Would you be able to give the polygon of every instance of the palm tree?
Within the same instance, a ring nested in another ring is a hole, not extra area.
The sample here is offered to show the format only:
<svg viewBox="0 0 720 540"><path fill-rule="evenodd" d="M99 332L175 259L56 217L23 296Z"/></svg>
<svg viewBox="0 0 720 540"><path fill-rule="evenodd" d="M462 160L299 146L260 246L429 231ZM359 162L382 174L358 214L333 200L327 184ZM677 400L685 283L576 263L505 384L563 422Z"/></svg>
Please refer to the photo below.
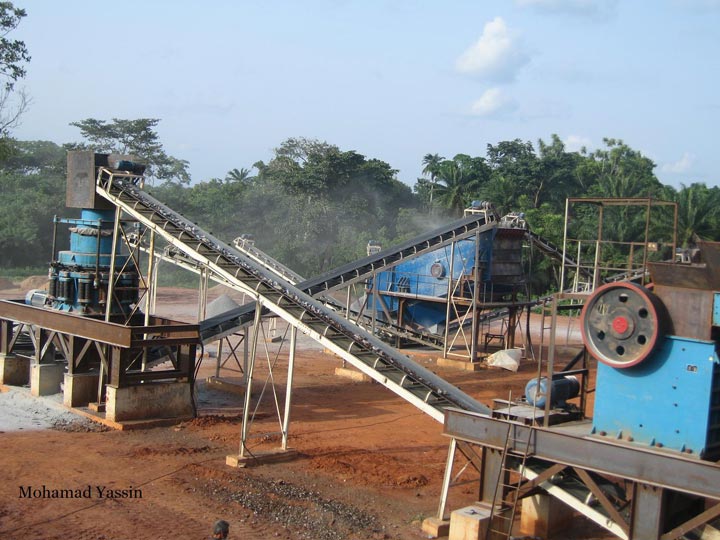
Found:
<svg viewBox="0 0 720 540"><path fill-rule="evenodd" d="M236 182L245 183L251 179L250 174L250 170L242 167L239 171L237 168L234 168L226 174L225 181L228 182Z"/></svg>
<svg viewBox="0 0 720 540"><path fill-rule="evenodd" d="M437 178L436 191L437 193L436 202L443 206L455 214L461 214L467 205L467 200L473 187L467 180L464 168L459 163L454 160L445 160L441 164L437 172Z"/></svg>
<svg viewBox="0 0 720 540"><path fill-rule="evenodd" d="M440 167L445 158L436 153L437 154L431 154L429 153L424 156L422 162L424 166L423 170L423 174L429 176L431 181L430 188L430 197L429 202L432 207L434 188Z"/></svg>
<svg viewBox="0 0 720 540"><path fill-rule="evenodd" d="M676 201L678 205L678 242L680 246L686 247L693 242L693 238L709 239L716 240L720 233L718 229L720 213L719 207L720 203L720 188L709 188L703 183L694 183L689 186L681 185L681 189L677 192Z"/></svg>

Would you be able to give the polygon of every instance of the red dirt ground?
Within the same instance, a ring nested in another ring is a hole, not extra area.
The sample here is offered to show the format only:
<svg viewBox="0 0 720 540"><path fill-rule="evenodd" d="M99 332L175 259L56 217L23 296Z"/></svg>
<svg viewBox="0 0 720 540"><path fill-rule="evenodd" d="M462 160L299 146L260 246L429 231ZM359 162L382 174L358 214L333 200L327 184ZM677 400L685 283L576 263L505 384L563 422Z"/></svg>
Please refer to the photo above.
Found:
<svg viewBox="0 0 720 540"><path fill-rule="evenodd" d="M209 537L213 521L221 518L231 522L230 538L257 539L422 539L421 520L436 513L448 444L440 424L379 385L371 382L353 382L333 375L341 360L318 349L301 349L296 366L289 444L300 453L294 461L237 469L226 466L225 455L238 453L242 396L204 387L199 418L176 426L132 431L29 431L1 434L0 440L0 539L197 539ZM517 374L493 368L470 372L438 367L431 356L423 355L415 359L486 404L511 392L517 397L537 369L535 362L525 360ZM279 447L279 426L271 391L267 388L252 427L251 453ZM161 314L192 320L197 310L193 293L180 290L163 290L158 300ZM92 488L92 499L21 498L21 487L55 489ZM478 494L477 482L451 489L449 510L472 504ZM282 409L287 361L283 353L276 362L274 373ZM141 490L142 498L97 498L97 485L108 490ZM592 526L580 521L577 530L568 531L568 538L603 538ZM256 403L268 373L258 368L254 397ZM205 359L199 379L214 374L214 359ZM12 297L13 291L3 291L3 297Z"/></svg>

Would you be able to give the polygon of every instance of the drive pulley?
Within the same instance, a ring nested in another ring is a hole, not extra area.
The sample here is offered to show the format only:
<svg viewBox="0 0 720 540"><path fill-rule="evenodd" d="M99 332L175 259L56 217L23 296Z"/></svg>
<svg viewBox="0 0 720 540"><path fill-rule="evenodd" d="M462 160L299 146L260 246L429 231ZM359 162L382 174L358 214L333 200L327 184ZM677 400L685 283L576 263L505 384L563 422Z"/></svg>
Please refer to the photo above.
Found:
<svg viewBox="0 0 720 540"><path fill-rule="evenodd" d="M669 319L662 303L653 293L646 288L630 282L623 282L604 285L591 294L583 309L581 316L581 329L584 344L592 356L601 362L616 368L627 368L637 365L650 355L664 335Z"/></svg>

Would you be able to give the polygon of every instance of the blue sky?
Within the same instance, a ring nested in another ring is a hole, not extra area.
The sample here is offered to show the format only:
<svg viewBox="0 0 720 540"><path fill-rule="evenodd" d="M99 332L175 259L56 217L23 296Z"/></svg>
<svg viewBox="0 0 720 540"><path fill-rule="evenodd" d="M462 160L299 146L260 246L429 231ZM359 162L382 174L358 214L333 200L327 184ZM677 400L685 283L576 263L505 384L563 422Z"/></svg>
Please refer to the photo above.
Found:
<svg viewBox="0 0 720 540"><path fill-rule="evenodd" d="M720 155L716 139L720 118L720 0L457 0L453 1L367 0L244 1L128 0L117 2L81 0L15 0L29 14L9 37L24 40L32 57L24 84L33 101L14 136L24 140L79 141L79 131L68 123L86 118L160 118L158 131L168 153L189 162L194 182L223 176L232 168L250 167L256 160L270 160L273 149L288 137L316 138L385 161L398 170L398 178L412 186L421 173L424 154L485 156L486 145L517 138L534 142L558 134L570 150L601 148L603 137L619 138L654 161L660 181L677 186L697 182L720 186Z"/></svg>

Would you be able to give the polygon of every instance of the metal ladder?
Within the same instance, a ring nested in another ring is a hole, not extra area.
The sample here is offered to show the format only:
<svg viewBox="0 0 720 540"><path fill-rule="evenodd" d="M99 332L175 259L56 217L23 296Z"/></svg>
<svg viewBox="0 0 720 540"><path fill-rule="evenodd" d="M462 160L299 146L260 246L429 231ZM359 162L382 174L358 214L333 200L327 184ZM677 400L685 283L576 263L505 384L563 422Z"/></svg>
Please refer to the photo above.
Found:
<svg viewBox="0 0 720 540"><path fill-rule="evenodd" d="M531 453L530 448L533 431L532 426L527 431L527 439L518 439L513 436L515 424L509 423L504 446L501 457L499 470L491 507L486 537L489 540L507 540L511 538L513 525L519 500L518 496L523 482L526 462ZM514 473L519 476L516 483L510 482L509 477ZM516 462L519 457L519 464L516 468L509 464L510 460ZM522 449L515 449L516 444Z"/></svg>

